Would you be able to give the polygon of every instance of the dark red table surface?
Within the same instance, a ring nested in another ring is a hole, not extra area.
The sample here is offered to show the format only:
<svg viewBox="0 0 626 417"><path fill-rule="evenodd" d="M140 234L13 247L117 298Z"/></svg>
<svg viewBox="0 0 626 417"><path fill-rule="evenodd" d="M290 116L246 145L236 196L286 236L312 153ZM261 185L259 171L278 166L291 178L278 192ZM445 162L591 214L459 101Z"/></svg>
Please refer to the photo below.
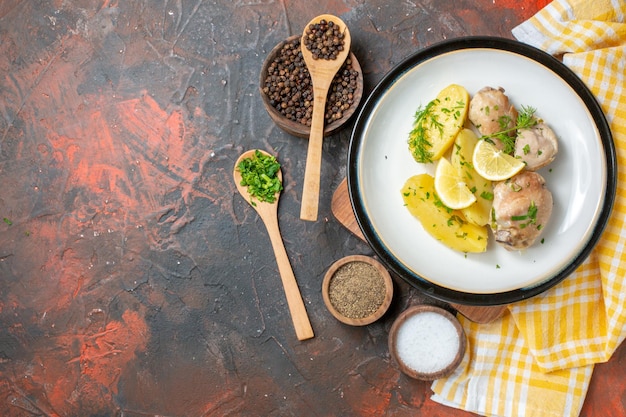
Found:
<svg viewBox="0 0 626 417"><path fill-rule="evenodd" d="M262 60L276 43L300 31L313 16L327 12L341 16L351 29L354 52L363 67L366 95L391 67L418 50L441 40L470 35L493 35L511 38L510 30L544 6L548 0L332 1L115 1L75 0L31 1L5 0L0 3L0 182L0 353L0 416L462 416L471 415L430 401L430 383L411 380L398 371L387 351L387 335L394 318L408 305L429 300L399 281L390 312L375 324L358 328L341 325L324 309L320 285L326 269L338 258L354 254L372 255L372 250L335 221L329 208L333 192L344 177L351 126L324 141L319 221L306 223L298 218L307 143L275 128L262 106L257 84ZM231 175L236 156L249 148L262 148L279 155L286 181L278 215L286 246L317 337L300 343L295 338L267 233L255 212L237 194ZM609 362L596 367L582 416L623 416L626 403L626 348L621 347Z"/></svg>

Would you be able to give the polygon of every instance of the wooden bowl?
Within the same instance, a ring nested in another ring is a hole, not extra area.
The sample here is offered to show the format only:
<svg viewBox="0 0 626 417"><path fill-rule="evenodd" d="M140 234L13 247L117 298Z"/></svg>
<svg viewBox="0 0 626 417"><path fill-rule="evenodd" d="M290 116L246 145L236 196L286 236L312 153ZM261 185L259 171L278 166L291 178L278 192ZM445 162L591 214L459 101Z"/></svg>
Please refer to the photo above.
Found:
<svg viewBox="0 0 626 417"><path fill-rule="evenodd" d="M393 283L390 275L387 269L380 263L373 258L361 255L351 255L343 258L333 263L326 273L322 285L322 292L324 303L331 314L342 323L354 326L362 326L370 324L382 317L390 306L393 296ZM331 301L330 290L330 285L333 278L339 269L344 266L354 262L363 262L375 268L375 269L382 278L384 282L385 292L382 302L375 311L366 317L358 318L349 317L343 314L335 307Z"/></svg>
<svg viewBox="0 0 626 417"><path fill-rule="evenodd" d="M403 373L415 379L429 381L448 376L454 372L461 362L465 354L467 340L463 328L457 318L447 310L433 305L417 305L408 308L399 315L392 325L389 335L388 342L390 354ZM408 358L398 351L400 337L407 341L406 335L398 336L402 328L404 332L411 331L413 337L412 342L421 346L411 350L414 355L423 354L418 360L421 366L415 366L415 358ZM432 313L427 316L423 316L421 322L409 321L423 313ZM456 339L452 342L446 339L452 334L456 334ZM452 329L446 329L446 322L451 323ZM437 355L443 355L442 359L432 359ZM419 330L408 326L420 326ZM452 350L456 345L458 339L458 348Z"/></svg>
<svg viewBox="0 0 626 417"><path fill-rule="evenodd" d="M287 43L299 39L301 35L294 35L277 44L268 55L264 62L260 73L259 88L264 107L272 120L283 130L292 135L302 138L309 138L310 132L310 126L307 126L286 117L270 104L270 100L267 95L263 90L269 66L280 52L283 46ZM351 61L353 69L358 72L357 83L357 87L353 94L353 102L347 110L343 112L343 117L326 124L324 130L324 136L328 136L335 133L345 125L351 118L355 114L363 95L363 74L359 63L354 54L350 51L349 58Z"/></svg>

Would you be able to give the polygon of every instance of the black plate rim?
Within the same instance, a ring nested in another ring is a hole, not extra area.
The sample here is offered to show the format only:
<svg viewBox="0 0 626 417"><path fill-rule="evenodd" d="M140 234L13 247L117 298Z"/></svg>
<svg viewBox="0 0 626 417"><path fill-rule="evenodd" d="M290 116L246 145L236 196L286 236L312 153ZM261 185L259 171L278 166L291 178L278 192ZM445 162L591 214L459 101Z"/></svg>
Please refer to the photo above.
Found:
<svg viewBox="0 0 626 417"><path fill-rule="evenodd" d="M376 85L365 101L356 119L350 140L348 152L347 182L351 204L359 227L374 252L391 271L410 285L430 296L443 301L476 306L491 306L508 304L530 298L542 293L559 283L577 269L597 244L608 222L614 205L617 182L617 157L610 126L600 105L593 94L579 77L559 60L543 51L529 45L506 38L486 36L471 36L460 38L450 39L427 47L409 56L389 71ZM435 284L407 269L387 251L374 232L371 224L367 218L363 204L358 192L356 159L361 145L360 139L370 113L386 90L403 74L418 64L439 55L459 50L490 48L515 53L531 59L553 71L575 90L594 119L604 148L607 167L607 183L604 199L597 223L587 243L568 265L552 277L536 285L504 292L490 293L473 293L458 291Z"/></svg>

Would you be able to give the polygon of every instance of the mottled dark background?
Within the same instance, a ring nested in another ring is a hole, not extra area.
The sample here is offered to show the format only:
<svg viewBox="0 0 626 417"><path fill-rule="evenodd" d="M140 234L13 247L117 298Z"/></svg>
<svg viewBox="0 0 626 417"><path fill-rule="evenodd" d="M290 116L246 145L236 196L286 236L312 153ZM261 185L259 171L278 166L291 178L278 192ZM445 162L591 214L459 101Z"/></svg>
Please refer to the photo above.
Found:
<svg viewBox="0 0 626 417"><path fill-rule="evenodd" d="M325 270L336 260L350 254L372 254L370 249L335 220L330 210L331 195L344 178L350 127L324 141L319 221L306 223L298 218L307 141L290 136L274 126L262 106L258 90L259 71L266 54L282 39L301 32L307 21L321 13L338 14L351 28L353 51L363 67L366 94L399 61L423 47L448 38L481 34L511 37L510 30L544 6L548 0L283 1L189 1L3 0L0 4L0 184L0 367L0 416L305 416L465 416L470 414L432 403L429 383L413 381L399 373L387 354L387 332L398 311L425 298L399 281L392 310L378 323L358 329L334 321L323 305L320 287ZM257 215L237 193L230 173L239 153L257 147L279 155L285 179L279 214L284 240L317 337L300 343L295 337L267 234ZM597 366L583 416L624 415L626 350L619 350L609 364Z"/></svg>

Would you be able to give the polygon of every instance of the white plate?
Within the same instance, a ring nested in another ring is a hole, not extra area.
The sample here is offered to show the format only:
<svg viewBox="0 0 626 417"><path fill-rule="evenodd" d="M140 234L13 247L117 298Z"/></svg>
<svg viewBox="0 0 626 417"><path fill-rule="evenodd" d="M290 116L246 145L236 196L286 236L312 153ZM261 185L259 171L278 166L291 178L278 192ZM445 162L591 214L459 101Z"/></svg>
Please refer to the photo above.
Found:
<svg viewBox="0 0 626 417"><path fill-rule="evenodd" d="M480 37L453 40L430 47L410 57L385 76L367 100L356 123L350 144L348 180L353 207L362 231L375 251L392 270L413 285L439 298L456 302L487 305L507 303L535 295L565 278L583 261L597 241L609 215L614 198L616 175L616 161L611 134L601 109L585 85L559 61L529 46L505 39ZM503 87L517 109L524 105L536 108L538 116L551 126L559 138L559 152L554 162L540 171L553 194L554 204L552 218L542 235L544 241L522 252L510 252L494 242L492 234L486 253L464 254L448 248L431 237L405 207L400 191L408 177L425 172L434 174L434 164L419 164L411 157L407 142L417 108L435 98L439 91L451 83L461 84L472 95L484 86Z"/></svg>

